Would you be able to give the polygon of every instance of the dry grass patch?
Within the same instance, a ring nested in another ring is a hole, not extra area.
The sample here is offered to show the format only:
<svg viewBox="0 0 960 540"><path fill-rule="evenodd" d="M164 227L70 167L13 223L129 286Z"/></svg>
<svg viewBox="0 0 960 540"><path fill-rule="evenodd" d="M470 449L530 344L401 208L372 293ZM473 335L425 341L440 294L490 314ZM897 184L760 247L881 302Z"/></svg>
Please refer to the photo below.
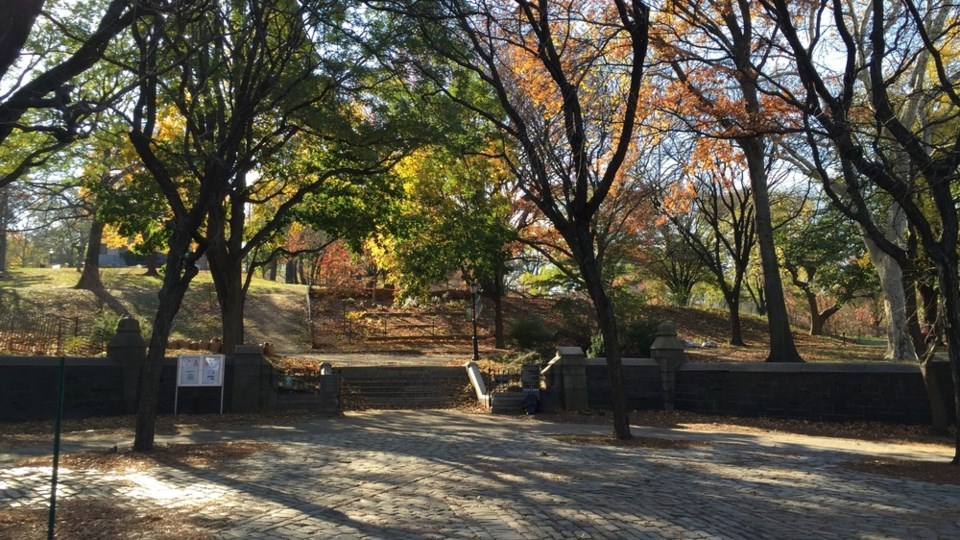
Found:
<svg viewBox="0 0 960 540"><path fill-rule="evenodd" d="M633 437L629 439L619 439L611 435L573 435L559 434L549 436L559 441L576 444L586 444L632 448L665 449L669 450L708 447L709 443L702 441L695 441L650 437Z"/></svg>
<svg viewBox="0 0 960 540"><path fill-rule="evenodd" d="M198 508L152 508L148 510L127 505L118 505L116 501L88 498L69 498L58 501L55 529L57 539L82 540L123 539L135 538L150 539L204 540L218 538L213 531L223 528L225 519L204 517L197 514ZM0 509L0 537L9 540L33 540L47 536L48 508L21 508Z"/></svg>
<svg viewBox="0 0 960 540"><path fill-rule="evenodd" d="M224 528L230 519L212 510L210 501L203 502L203 508L193 505L178 505L174 508L154 506L146 502L128 498L109 500L87 497L61 497L57 504L56 538L65 539L125 539L130 538L204 540L218 537L212 532ZM259 452L276 448L274 443L243 441L189 444L158 444L153 452L143 453L118 449L106 452L84 452L62 455L59 462L62 467L77 470L89 470L120 475L151 470L159 466L212 470L222 470L238 466L238 462ZM45 537L47 529L48 509L45 503L42 507L21 507L0 509L0 538L12 540L25 540ZM50 456L21 459L16 465L30 467L50 467Z"/></svg>
<svg viewBox="0 0 960 540"><path fill-rule="evenodd" d="M287 425L317 417L309 411L297 410L241 414L164 415L156 417L156 433L160 435L173 435L196 430L214 430L236 426ZM113 436L119 439L131 437L134 432L135 416L96 417L83 419L64 419L60 430L64 437L79 436ZM0 447L34 443L45 443L53 440L54 424L52 420L0 423Z"/></svg>
<svg viewBox="0 0 960 540"><path fill-rule="evenodd" d="M72 469L85 470L112 471L148 470L159 465L172 467L183 466L198 469L226 468L234 465L237 460L241 460L259 452L276 448L276 444L256 441L229 441L215 443L157 444L153 452L134 452L129 449L115 449L105 452L83 452L60 455L59 466ZM49 467L51 458L47 456L26 458L17 462L17 466Z"/></svg>
<svg viewBox="0 0 960 540"><path fill-rule="evenodd" d="M843 464L842 468L849 470L898 478L906 478L917 481L940 484L960 485L960 467L947 462L912 461L892 459L871 459Z"/></svg>
<svg viewBox="0 0 960 540"><path fill-rule="evenodd" d="M702 414L684 411L669 411L644 410L630 412L629 416L631 425L694 431L748 433L787 433L816 436L853 439L900 444L923 444L946 448L953 448L953 435L938 435L931 432L929 426L899 424L879 422L834 422L764 417L742 418ZM585 424L612 424L612 414L604 411L563 411L553 415L539 415L531 417L538 421Z"/></svg>

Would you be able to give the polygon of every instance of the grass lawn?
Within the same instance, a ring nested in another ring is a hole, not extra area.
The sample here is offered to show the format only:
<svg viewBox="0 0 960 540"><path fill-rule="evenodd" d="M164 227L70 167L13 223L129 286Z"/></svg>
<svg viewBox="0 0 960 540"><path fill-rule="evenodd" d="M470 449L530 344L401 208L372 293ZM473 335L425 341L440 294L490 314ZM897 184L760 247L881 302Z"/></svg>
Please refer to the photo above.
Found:
<svg viewBox="0 0 960 540"><path fill-rule="evenodd" d="M0 282L0 310L30 316L61 316L103 321L114 325L116 317L93 293L73 289L80 275L74 268L24 268L10 270L8 278ZM726 311L649 305L643 308L645 317L657 321L670 321L677 327L680 337L697 342L714 341L719 347L688 350L690 359L696 361L763 361L768 354L766 319L744 314L742 324L747 347L726 345L729 333ZM306 286L285 284L254 277L250 286L245 317L247 327L255 330L251 339L276 343L296 339L298 349L311 349L311 340L307 334L305 308ZM220 335L219 305L209 272L201 271L194 279L175 322L172 338L207 341ZM101 278L108 292L140 320L146 336L155 313L161 278L144 276L144 268L102 268ZM870 338L813 337L798 328L794 330L797 347L805 360L815 362L882 362L886 340ZM358 340L353 336L337 337L332 329L343 325L344 313L371 309L377 314L389 308L384 306L363 307L345 299L341 304L314 314L313 331L324 333L323 351L379 352L394 345L384 345L383 335L379 341ZM507 329L520 318L535 316L557 328L567 324L554 308L555 299L523 298L514 296L507 299L505 313ZM441 343L418 342L411 345L413 349L447 352L469 351L469 342L454 341ZM488 309L480 317L483 346L492 356L503 355L492 350L492 309ZM427 317L423 310L409 309L402 315L408 327L417 326L417 317ZM287 336L288 328L299 334L294 337Z"/></svg>

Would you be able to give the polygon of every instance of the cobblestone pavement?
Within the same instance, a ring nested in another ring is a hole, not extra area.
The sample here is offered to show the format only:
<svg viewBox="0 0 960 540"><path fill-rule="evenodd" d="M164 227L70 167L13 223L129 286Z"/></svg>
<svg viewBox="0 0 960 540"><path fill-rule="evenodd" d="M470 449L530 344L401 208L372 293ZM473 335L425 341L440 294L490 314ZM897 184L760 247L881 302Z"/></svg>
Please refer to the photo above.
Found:
<svg viewBox="0 0 960 540"><path fill-rule="evenodd" d="M902 446L781 434L703 433L634 427L636 436L699 440L706 444L674 449L630 448L559 442L548 435L606 433L606 426L547 423L525 418L487 416L448 411L374 411L283 426L192 433L160 440L170 442L263 438L276 444L239 462L210 471L170 466L121 475L60 470L61 497L100 497L141 508L187 507L192 518L225 538L295 539L300 538L476 538L501 539L594 538L960 538L960 487L863 474L838 467L842 463L874 456L948 460L951 454L933 447ZM25 505L43 507L48 496L49 469L14 466L17 450L6 449L0 460L0 508ZM113 444L97 441L72 442L67 448L88 448Z"/></svg>

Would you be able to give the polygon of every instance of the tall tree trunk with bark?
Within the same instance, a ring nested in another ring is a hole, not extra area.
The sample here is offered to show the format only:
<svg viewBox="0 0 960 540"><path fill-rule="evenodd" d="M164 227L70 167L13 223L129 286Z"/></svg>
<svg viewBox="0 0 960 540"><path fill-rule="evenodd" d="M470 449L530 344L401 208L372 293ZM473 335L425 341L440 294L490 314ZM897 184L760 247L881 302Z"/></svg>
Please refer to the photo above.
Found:
<svg viewBox="0 0 960 540"><path fill-rule="evenodd" d="M212 241L206 253L211 275L215 288L220 309L222 329L222 350L224 354L233 354L237 345L243 344L245 336L244 331L244 316L245 294L243 287L244 280L241 265L231 257L224 247L222 242Z"/></svg>
<svg viewBox="0 0 960 540"><path fill-rule="evenodd" d="M611 386L611 400L613 413L614 431L617 437L621 439L631 438L628 412L625 395L619 332L613 304L607 292L601 273L601 265L594 251L594 241L593 236L585 224L571 224L569 230L561 231L577 261L581 274L596 311L601 332L603 337L609 378Z"/></svg>
<svg viewBox="0 0 960 540"><path fill-rule="evenodd" d="M9 186L2 186L0 189L0 278L5 278L7 274L8 235L8 230L10 225L11 217L9 209Z"/></svg>
<svg viewBox="0 0 960 540"><path fill-rule="evenodd" d="M166 270L159 295L159 303L155 317L147 355L141 373L134 445L135 451L152 451L154 447L155 430L160 381L160 373L174 319L181 306L183 298L193 277L198 273L197 267L185 254L189 252L190 236L182 232L174 232L169 243L170 248L166 260Z"/></svg>
<svg viewBox="0 0 960 540"><path fill-rule="evenodd" d="M145 255L146 266L146 270L144 276L156 277L160 276L158 269L158 253L154 251L151 251Z"/></svg>
<svg viewBox="0 0 960 540"><path fill-rule="evenodd" d="M26 41L37 17L43 8L44 0L7 0L0 3L0 77L2 77L18 58L22 48Z"/></svg>
<svg viewBox="0 0 960 540"><path fill-rule="evenodd" d="M502 269L498 267L495 277L482 284L481 291L494 302L494 327L495 347L499 349L506 349L503 315L504 281L504 273Z"/></svg>
<svg viewBox="0 0 960 540"><path fill-rule="evenodd" d="M754 198L757 242L759 247L764 283L764 295L769 329L770 349L766 362L803 362L794 343L787 313L774 239L765 161L764 143L758 138L747 138L738 141L746 159ZM754 87L754 100L756 95Z"/></svg>
<svg viewBox="0 0 960 540"><path fill-rule="evenodd" d="M286 261L285 266L285 283L292 284L297 284L298 282L296 258L291 258ZM375 291L375 285L374 288Z"/></svg>
<svg viewBox="0 0 960 540"><path fill-rule="evenodd" d="M267 279L272 282L276 282L278 273L278 269L279 261L278 257L273 256L270 261Z"/></svg>
<svg viewBox="0 0 960 540"><path fill-rule="evenodd" d="M74 288L79 289L95 291L104 289L100 276L99 257L104 227L104 223L97 219L94 219L91 225L80 278Z"/></svg>
<svg viewBox="0 0 960 540"><path fill-rule="evenodd" d="M885 358L897 362L914 362L919 359L910 334L906 306L906 300L903 284L903 273L901 267L895 259L883 251L868 235L864 234L863 240L880 279L884 302L884 312L887 323L887 346Z"/></svg>

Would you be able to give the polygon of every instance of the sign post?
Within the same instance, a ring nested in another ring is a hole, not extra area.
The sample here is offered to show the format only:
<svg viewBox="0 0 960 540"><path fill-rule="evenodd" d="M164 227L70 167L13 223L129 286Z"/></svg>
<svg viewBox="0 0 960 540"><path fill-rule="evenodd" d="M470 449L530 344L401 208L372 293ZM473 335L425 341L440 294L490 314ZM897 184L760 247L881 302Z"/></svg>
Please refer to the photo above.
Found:
<svg viewBox="0 0 960 540"><path fill-rule="evenodd" d="M221 354L197 356L193 355L182 355L178 357L177 366L177 383L175 393L174 414L177 414L178 404L179 387L221 387L220 414L223 414L224 394L223 376L225 369L225 356Z"/></svg>

